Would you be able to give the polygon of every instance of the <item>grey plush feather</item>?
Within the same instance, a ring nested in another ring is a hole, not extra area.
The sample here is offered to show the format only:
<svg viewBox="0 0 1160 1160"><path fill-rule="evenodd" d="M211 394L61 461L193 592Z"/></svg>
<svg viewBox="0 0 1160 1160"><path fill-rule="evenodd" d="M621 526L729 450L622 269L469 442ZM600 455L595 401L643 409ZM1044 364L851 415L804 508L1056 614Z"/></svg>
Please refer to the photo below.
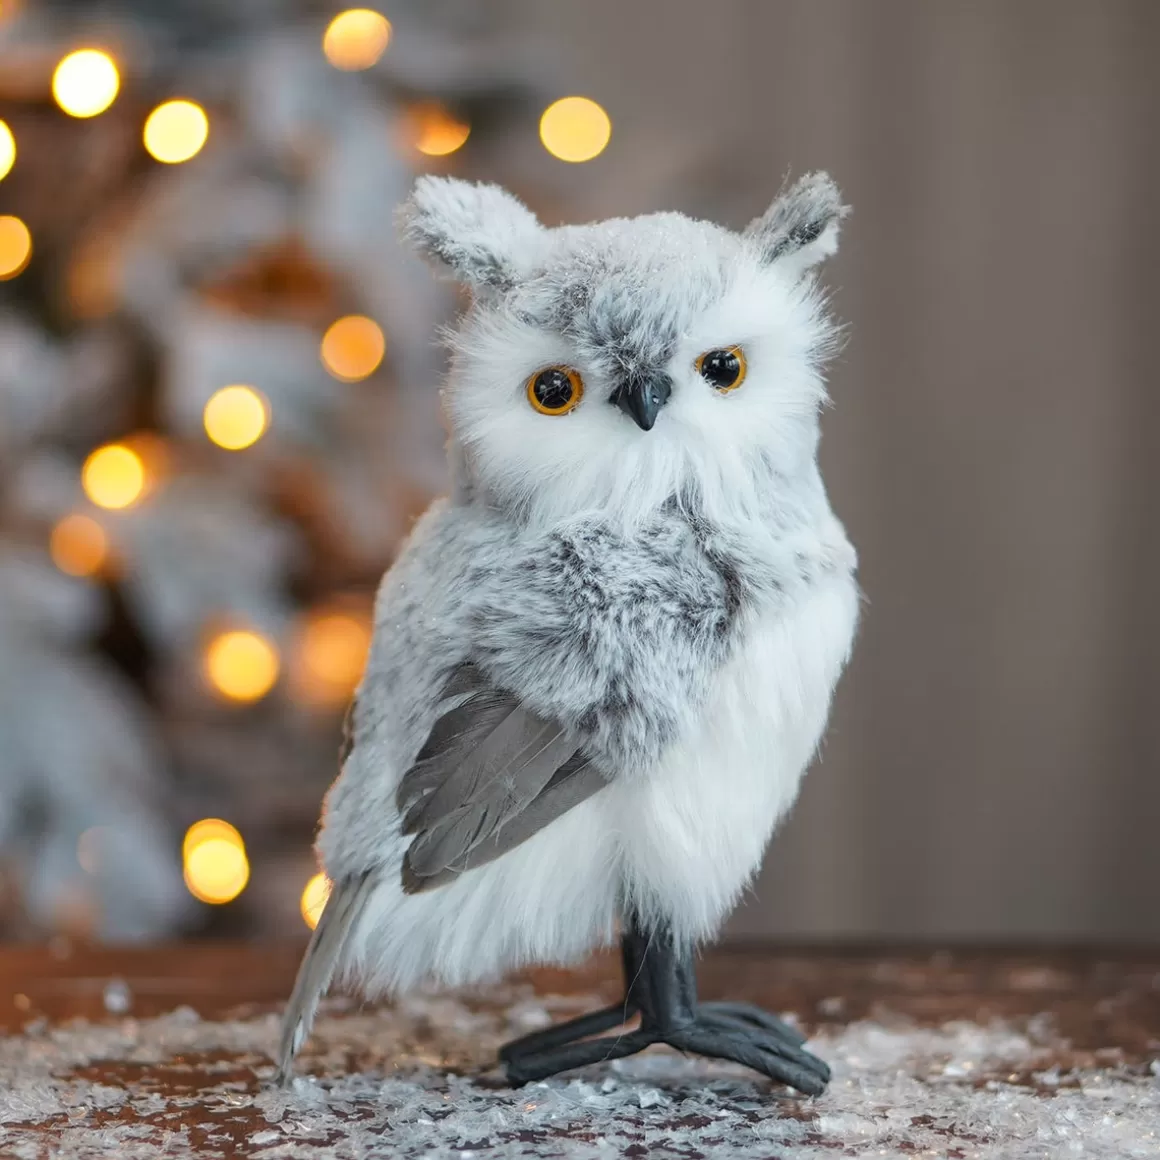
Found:
<svg viewBox="0 0 1160 1160"><path fill-rule="evenodd" d="M278 1056L277 1082L284 1087L291 1079L293 1058L309 1035L319 1001L329 985L352 928L360 914L372 887L372 879L369 873L334 884L329 898L315 929L300 966L284 1016Z"/></svg>
<svg viewBox="0 0 1160 1160"><path fill-rule="evenodd" d="M419 878L444 869L463 867L466 854L522 810L546 786L560 766L576 752L576 743L556 725L541 720L517 707L432 794L416 823L419 831L407 854L410 868Z"/></svg>
<svg viewBox="0 0 1160 1160"><path fill-rule="evenodd" d="M483 674L473 665L464 665L451 676L440 697L444 705L471 689L467 699L447 710L436 722L416 762L402 779L396 795L405 833L417 834L407 853L403 873L407 892L429 889L514 847L606 783L577 751L577 740L558 725L529 712L512 694L480 683Z"/></svg>
<svg viewBox="0 0 1160 1160"><path fill-rule="evenodd" d="M462 759L449 763L447 775L426 801L417 819L417 829L428 831L446 826L459 810L487 801L499 805L505 795L518 799L539 791L548 781L557 768L576 751L576 741L563 736L561 726L542 720L516 704Z"/></svg>
<svg viewBox="0 0 1160 1160"><path fill-rule="evenodd" d="M557 771L544 789L503 826L480 840L477 845L464 855L461 864L420 878L404 863L403 882L408 893L417 893L443 886L465 872L487 864L524 842L550 823L606 786L609 781L579 752Z"/></svg>
<svg viewBox="0 0 1160 1160"><path fill-rule="evenodd" d="M469 758L470 754L518 707L518 701L510 694L483 692L449 711L438 720L416 762L401 782L396 802L404 817L402 831L406 834L415 833L421 826L419 819L429 795L445 783L450 774ZM457 792L464 792L462 785Z"/></svg>

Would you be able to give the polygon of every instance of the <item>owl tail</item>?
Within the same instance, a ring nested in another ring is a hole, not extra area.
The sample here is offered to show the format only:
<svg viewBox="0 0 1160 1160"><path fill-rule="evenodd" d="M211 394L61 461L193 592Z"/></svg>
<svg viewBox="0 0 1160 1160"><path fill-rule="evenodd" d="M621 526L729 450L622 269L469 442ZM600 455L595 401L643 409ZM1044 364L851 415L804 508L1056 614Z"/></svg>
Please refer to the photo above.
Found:
<svg viewBox="0 0 1160 1160"><path fill-rule="evenodd" d="M373 885L372 875L365 874L356 878L348 878L335 884L301 962L284 1016L277 1062L276 1082L281 1086L288 1085L292 1077L293 1059L309 1035L319 1001L328 987L357 920L361 915Z"/></svg>

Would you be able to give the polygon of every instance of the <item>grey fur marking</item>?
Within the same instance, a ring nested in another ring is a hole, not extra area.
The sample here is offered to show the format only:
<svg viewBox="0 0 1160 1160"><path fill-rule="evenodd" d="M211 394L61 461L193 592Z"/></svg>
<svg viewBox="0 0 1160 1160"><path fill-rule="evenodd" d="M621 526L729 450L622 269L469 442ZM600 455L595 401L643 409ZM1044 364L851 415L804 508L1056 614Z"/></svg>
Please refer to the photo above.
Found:
<svg viewBox="0 0 1160 1160"><path fill-rule="evenodd" d="M358 698L352 697L344 714L341 730L341 738L339 750L339 769L343 766L351 753L354 743L354 718Z"/></svg>
<svg viewBox="0 0 1160 1160"><path fill-rule="evenodd" d="M472 605L477 662L503 687L519 686L524 702L582 739L584 752L607 776L632 775L653 764L703 702L712 676L728 656L740 606L728 573L707 553L687 520L677 511L659 514L642 536L628 541L596 523L534 537L528 545L514 545L504 564L502 577L481 578ZM525 593L518 609L511 606L510 591Z"/></svg>
<svg viewBox="0 0 1160 1160"><path fill-rule="evenodd" d="M730 267L717 254L705 254L705 230L726 253L737 248L738 238L708 223L693 223L679 215L661 213L642 219L606 222L596 226L569 226L553 231L555 245L544 265L530 270L510 292L511 308L532 325L567 335L586 364L600 366L612 380L662 369L693 320L725 291ZM702 262L679 263L681 251L701 257ZM681 293L675 296L671 289L679 282Z"/></svg>
<svg viewBox="0 0 1160 1160"><path fill-rule="evenodd" d="M757 241L766 261L775 261L816 242L829 227L835 226L848 211L848 207L843 206L838 188L826 173L807 174L778 195L768 210L746 228L745 236Z"/></svg>

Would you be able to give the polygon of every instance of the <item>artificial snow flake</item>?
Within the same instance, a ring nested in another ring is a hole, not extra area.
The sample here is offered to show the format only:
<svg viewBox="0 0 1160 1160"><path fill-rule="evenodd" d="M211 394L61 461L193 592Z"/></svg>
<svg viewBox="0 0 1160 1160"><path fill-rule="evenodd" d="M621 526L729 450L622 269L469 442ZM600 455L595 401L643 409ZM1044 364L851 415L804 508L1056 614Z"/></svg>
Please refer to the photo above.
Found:
<svg viewBox="0 0 1160 1160"><path fill-rule="evenodd" d="M979 1160L1143 1160L1157 1156L1160 1087L1152 1077L1124 1067L1093 1068L1069 1075L1066 1083L1045 1090L1032 1081L1009 1082L1007 1074L1031 1075L1050 1055L1051 1047L1011 1025L958 1022L935 1028L869 1020L821 1034L810 1045L834 1065L834 1082L818 1100L794 1100L740 1068L662 1050L513 1090L489 1070L496 1046L518 1025L531 997L524 987L493 991L487 1009L446 996L415 999L393 1010L352 1014L345 1004L326 1004L305 1060L313 1075L298 1075L287 1090L272 1086L269 1056L278 1032L274 1015L239 1021L197 1020L184 1010L157 1019L72 1025L0 1040L0 1119L5 1155L37 1157L49 1124L60 1160L120 1149L143 1160L196 1154L178 1125L212 1123L227 1115L246 1126L245 1154L283 1160L386 1156L404 1160L461 1157L612 1157L641 1152L657 1157L806 1160L846 1157L970 1156ZM547 998L556 1018L594 1001L589 997ZM968 1077L948 1077L946 1062L972 1065ZM423 1061L441 1057L454 1060L453 1071ZM116 1120L85 1113L117 1107ZM177 1067L181 1083L164 1080Z"/></svg>

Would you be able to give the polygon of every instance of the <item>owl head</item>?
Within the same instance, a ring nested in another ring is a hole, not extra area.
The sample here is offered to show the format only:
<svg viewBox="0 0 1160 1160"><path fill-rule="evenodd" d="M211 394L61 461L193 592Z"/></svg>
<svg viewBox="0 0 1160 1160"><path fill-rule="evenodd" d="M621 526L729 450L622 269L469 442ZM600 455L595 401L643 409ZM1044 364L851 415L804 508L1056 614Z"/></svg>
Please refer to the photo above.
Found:
<svg viewBox="0 0 1160 1160"><path fill-rule="evenodd" d="M404 235L471 289L473 301L449 337L453 360L444 394L454 445L468 486L499 507L531 519L562 520L595 512L612 521L638 524L666 503L694 504L708 515L767 503L770 479L790 482L815 468L818 412L825 395L820 369L835 334L809 270L836 248L843 207L836 187L824 173L801 178L741 233L672 212L548 229L515 197L495 186L434 177L421 177L401 213Z"/></svg>

